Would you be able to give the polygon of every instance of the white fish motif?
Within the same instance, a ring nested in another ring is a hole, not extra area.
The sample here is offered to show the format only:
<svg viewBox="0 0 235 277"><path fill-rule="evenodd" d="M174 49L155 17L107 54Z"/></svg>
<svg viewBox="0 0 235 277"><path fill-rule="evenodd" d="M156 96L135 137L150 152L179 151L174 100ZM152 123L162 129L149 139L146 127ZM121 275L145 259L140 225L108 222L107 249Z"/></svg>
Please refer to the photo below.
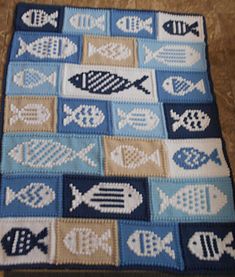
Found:
<svg viewBox="0 0 235 277"><path fill-rule="evenodd" d="M124 16L117 21L116 24L117 27L124 32L137 33L141 31L141 30L145 30L151 34L152 34L153 30L151 24L152 26L152 18L150 17L144 20L137 16Z"/></svg>
<svg viewBox="0 0 235 277"><path fill-rule="evenodd" d="M178 130L181 126L188 130L188 131L193 132L203 131L209 126L210 122L210 118L207 113L204 112L200 110L190 110L192 109L185 110L185 112L181 115L178 114L171 109L170 112L170 116L176 121L172 124L172 128L174 132Z"/></svg>
<svg viewBox="0 0 235 277"><path fill-rule="evenodd" d="M62 165L71 161L78 157L84 162L93 167L97 167L96 163L86 156L90 151L94 148L95 144L90 144L85 148L77 152L66 146L58 142L54 142L53 140L35 139L30 140L16 145L13 149L9 151L8 155L14 160L18 163L23 164L21 165L28 166L34 168L51 168Z"/></svg>
<svg viewBox="0 0 235 277"><path fill-rule="evenodd" d="M54 59L64 59L72 55L78 51L76 44L66 37L52 36L43 36L28 44L20 37L19 36L20 47L18 50L16 57L17 58L24 54L26 52L30 53L32 55L41 59L49 58Z"/></svg>
<svg viewBox="0 0 235 277"><path fill-rule="evenodd" d="M128 113L127 113L122 110L118 108L117 111L118 116L122 118L121 119L118 124L118 128L120 129L124 128L127 124L131 126L135 129L141 131L150 131L156 128L159 123L159 119L157 115L152 111L149 109L135 108Z"/></svg>
<svg viewBox="0 0 235 277"><path fill-rule="evenodd" d="M43 84L46 82L50 83L54 88L56 85L56 72L51 73L49 76L46 75L39 71L32 68L27 68L21 71L20 71L13 76L13 80L15 84L16 84L20 87L27 88L31 89Z"/></svg>
<svg viewBox="0 0 235 277"><path fill-rule="evenodd" d="M165 194L160 188L156 188L162 201L160 207L159 214L163 213L169 206L171 206L190 215L213 215L218 213L227 203L227 196L219 189L214 185L207 184L203 185L187 185L178 190L174 195L170 197Z"/></svg>
<svg viewBox="0 0 235 277"><path fill-rule="evenodd" d="M105 15L102 15L97 18L89 14L78 13L74 15L69 19L70 24L75 28L79 30L86 30L88 31L96 27L102 31L105 31Z"/></svg>
<svg viewBox="0 0 235 277"><path fill-rule="evenodd" d="M46 24L50 24L54 27L56 28L57 26L58 11L56 11L53 13L49 14L44 11L45 10L37 9L30 9L21 16L22 20L26 25L30 27L34 27L39 28L45 26Z"/></svg>
<svg viewBox="0 0 235 277"><path fill-rule="evenodd" d="M207 93L206 92L204 83L203 79L200 80L196 83L195 84L191 81L184 78L180 76L170 76L169 78L165 79L162 85L163 89L167 92L172 95L179 96L183 96L191 92L195 89L196 89L203 94Z"/></svg>
<svg viewBox="0 0 235 277"><path fill-rule="evenodd" d="M73 184L69 184L73 195L72 206L70 209L70 213L77 208L83 202L90 207L94 208L94 209L104 213L109 213L130 214L143 202L143 198L141 194L134 188L128 183L107 183L101 182L97 185L95 185L88 191L83 195Z"/></svg>
<svg viewBox="0 0 235 277"><path fill-rule="evenodd" d="M110 256L112 255L112 248L108 243L107 241L111 238L111 231L112 230L108 229L99 237L92 229L88 228L84 228L80 227L82 228L74 228L68 233L66 235L63 240L64 243L67 249L73 254L79 256L83 255L88 256L94 254L97 250L101 249L107 254Z"/></svg>
<svg viewBox="0 0 235 277"><path fill-rule="evenodd" d="M15 124L19 119L28 125L41 125L47 121L50 117L51 115L47 107L46 107L42 104L32 103L24 106L23 108L19 109L13 104L10 106L12 114L13 114L9 121L10 125L11 125Z"/></svg>
<svg viewBox="0 0 235 277"><path fill-rule="evenodd" d="M43 183L30 183L30 184L26 186L19 191L15 192L9 187L6 188L6 199L5 203L7 206L9 205L16 199L22 203L33 208L37 208L35 209L42 208L46 206L47 206L55 200L55 193L53 189Z"/></svg>
<svg viewBox="0 0 235 277"><path fill-rule="evenodd" d="M187 45L169 45L163 46L154 52L145 45L143 47L145 52L145 56L144 61L145 64L151 62L149 61L155 60L158 62L165 64L169 66L181 67L184 66L188 67L193 65L199 61L201 57L200 53L198 51L191 47Z"/></svg>
<svg viewBox="0 0 235 277"><path fill-rule="evenodd" d="M79 105L76 109L72 110L68 105L64 104L63 110L66 114L67 116L63 121L63 125L65 126L71 123L71 122L75 122L78 125L83 128L95 128L100 125L104 121L105 117L103 113L97 106L93 105Z"/></svg>
<svg viewBox="0 0 235 277"><path fill-rule="evenodd" d="M175 259L175 254L174 250L168 245L173 241L173 236L171 232L166 235L163 239L153 232L152 231L140 230L136 230L135 232L130 235L127 241L127 244L130 249L138 256L145 257L157 257L160 253L164 251L165 252L173 259Z"/></svg>
<svg viewBox="0 0 235 277"><path fill-rule="evenodd" d="M231 243L232 245L234 238L233 239L233 234L234 233L230 232L224 237L224 239L219 238L214 232L195 232L191 238L189 240L187 245L191 253L196 256L199 260L210 261L219 261L220 259L225 253L229 255L234 259L235 259L235 249L233 249Z"/></svg>
<svg viewBox="0 0 235 277"><path fill-rule="evenodd" d="M139 167L143 165L149 161L155 162L154 163L158 166L160 165L160 161L159 150L155 150L152 154L148 155L143 151L131 145L120 145L115 148L111 153L111 159L118 165L122 167L130 169L134 169Z"/></svg>
<svg viewBox="0 0 235 277"><path fill-rule="evenodd" d="M130 48L125 45L121 43L115 43L111 42L103 45L97 48L96 46L91 43L88 43L88 57L90 57L97 53L102 56L112 60L118 61L125 60L129 57L131 56L132 52Z"/></svg>

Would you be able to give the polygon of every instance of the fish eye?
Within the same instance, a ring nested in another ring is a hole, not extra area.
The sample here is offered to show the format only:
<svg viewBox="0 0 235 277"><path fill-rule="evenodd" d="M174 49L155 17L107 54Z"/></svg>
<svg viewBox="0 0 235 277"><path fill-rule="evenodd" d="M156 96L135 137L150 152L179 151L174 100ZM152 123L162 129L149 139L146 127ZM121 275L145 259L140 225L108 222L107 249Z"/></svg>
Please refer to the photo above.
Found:
<svg viewBox="0 0 235 277"><path fill-rule="evenodd" d="M7 241L10 241L11 237L9 235L7 238Z"/></svg>
<svg viewBox="0 0 235 277"><path fill-rule="evenodd" d="M74 79L79 80L79 76L78 76Z"/></svg>
<svg viewBox="0 0 235 277"><path fill-rule="evenodd" d="M128 197L131 197L132 195L133 194L128 194Z"/></svg>
<svg viewBox="0 0 235 277"><path fill-rule="evenodd" d="M195 241L192 242L193 245L197 245L197 242Z"/></svg>
<svg viewBox="0 0 235 277"><path fill-rule="evenodd" d="M132 242L136 242L136 238L135 240L133 237Z"/></svg>

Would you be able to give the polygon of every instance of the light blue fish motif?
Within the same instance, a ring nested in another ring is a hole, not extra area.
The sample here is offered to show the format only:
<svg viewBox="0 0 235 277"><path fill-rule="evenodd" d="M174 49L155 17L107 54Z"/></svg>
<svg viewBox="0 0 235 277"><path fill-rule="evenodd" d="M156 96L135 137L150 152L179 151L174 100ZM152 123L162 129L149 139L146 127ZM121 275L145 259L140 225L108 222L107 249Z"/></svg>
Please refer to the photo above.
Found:
<svg viewBox="0 0 235 277"><path fill-rule="evenodd" d="M219 155L217 149L214 149L209 155L204 152L194 148L195 147L184 147L180 149L173 155L173 159L178 166L187 170L193 170L197 169L206 164L211 160L212 161L217 165L221 165L222 163L219 157Z"/></svg>
<svg viewBox="0 0 235 277"><path fill-rule="evenodd" d="M188 67L193 65L200 60L201 56L201 55L198 51L191 47L187 45L165 45L158 49L154 52L145 45L143 45L143 46L145 53L144 64L148 63L153 60L155 60L158 62L171 66L179 67L184 66Z"/></svg>
<svg viewBox="0 0 235 277"><path fill-rule="evenodd" d="M71 161L78 157L84 162L93 167L97 166L95 162L88 157L87 158L87 154L94 148L95 144L91 143L86 147L77 152L70 148L56 141L44 139L31 139L31 140L18 144L12 149L8 153L9 156L18 163L27 166L34 168L51 168L62 165Z"/></svg>
<svg viewBox="0 0 235 277"><path fill-rule="evenodd" d="M18 200L21 203L36 209L45 207L51 203L55 200L55 193L53 189L43 183L30 183L30 184L26 186L19 191L17 192L13 191L10 187L6 187L6 194L5 203L7 206L11 204L14 200Z"/></svg>
<svg viewBox="0 0 235 277"><path fill-rule="evenodd" d="M20 71L13 76L13 79L14 83L20 87L25 88L32 89L41 85L47 82L53 86L54 88L56 84L56 72L55 72L52 73L48 76L39 71L32 68L27 68L21 71Z"/></svg>

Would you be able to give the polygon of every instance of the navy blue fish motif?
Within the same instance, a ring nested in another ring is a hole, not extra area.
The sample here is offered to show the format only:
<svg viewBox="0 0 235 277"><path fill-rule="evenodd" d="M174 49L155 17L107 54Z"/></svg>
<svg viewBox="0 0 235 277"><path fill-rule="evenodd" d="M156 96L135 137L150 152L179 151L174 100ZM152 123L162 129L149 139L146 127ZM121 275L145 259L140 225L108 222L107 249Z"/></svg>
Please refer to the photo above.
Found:
<svg viewBox="0 0 235 277"><path fill-rule="evenodd" d="M199 150L192 147L184 147L180 149L173 155L173 159L178 166L187 170L196 169L197 169L203 165L208 163L209 160L213 161L216 164L220 165L222 164L220 158L219 158L217 149L214 149L210 155L208 155L204 152Z"/></svg>
<svg viewBox="0 0 235 277"><path fill-rule="evenodd" d="M141 85L147 78L148 80L148 76L144 75L142 78L137 80L133 82L129 81L129 80L117 75L118 74L111 73L107 71L101 71L91 70L93 71L84 72L80 74L77 74L71 77L69 80L76 88L80 88L82 90L89 91L87 92L98 94L108 94L117 93L124 90L134 87L142 91L146 94L150 94L150 92L145 88Z"/></svg>
<svg viewBox="0 0 235 277"><path fill-rule="evenodd" d="M192 33L196 36L199 37L198 24L198 22L197 21L190 25L183 21L173 20L169 20L163 24L163 27L165 31L172 35L178 35L183 36L191 32Z"/></svg>
<svg viewBox="0 0 235 277"><path fill-rule="evenodd" d="M41 240L45 238L48 234L48 232L47 228L44 228L39 234L35 235L30 229L26 228L12 228L11 230L4 235L1 241L2 246L8 256L16 256L27 255L36 245L38 249L39 249L45 254L47 254L48 250L48 246L44 244Z"/></svg>

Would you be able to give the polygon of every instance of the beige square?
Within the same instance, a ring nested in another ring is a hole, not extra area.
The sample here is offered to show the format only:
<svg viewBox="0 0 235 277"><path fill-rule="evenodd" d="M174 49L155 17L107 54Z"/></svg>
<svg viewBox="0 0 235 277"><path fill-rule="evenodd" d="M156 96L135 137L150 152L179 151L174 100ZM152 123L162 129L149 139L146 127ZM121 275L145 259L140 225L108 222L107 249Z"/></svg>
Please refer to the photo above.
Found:
<svg viewBox="0 0 235 277"><path fill-rule="evenodd" d="M122 66L133 67L137 67L137 53L136 40L132 38L108 37L84 36L83 45L83 57L82 62L83 64L104 65Z"/></svg>
<svg viewBox="0 0 235 277"><path fill-rule="evenodd" d="M8 97L8 95L5 99L5 105L4 128L4 132L56 132L57 110L57 102L56 97L52 97L22 96Z"/></svg>
<svg viewBox="0 0 235 277"><path fill-rule="evenodd" d="M112 137L104 137L104 145L105 173L107 175L117 175L145 177L150 176L166 176L166 169L165 158L163 148L163 143L159 140L148 140L132 138Z"/></svg>
<svg viewBox="0 0 235 277"><path fill-rule="evenodd" d="M56 263L61 264L67 263L65 264L73 263L95 265L118 265L119 260L118 253L118 245L117 222L113 220L71 219L62 219L57 221L57 238Z"/></svg>

